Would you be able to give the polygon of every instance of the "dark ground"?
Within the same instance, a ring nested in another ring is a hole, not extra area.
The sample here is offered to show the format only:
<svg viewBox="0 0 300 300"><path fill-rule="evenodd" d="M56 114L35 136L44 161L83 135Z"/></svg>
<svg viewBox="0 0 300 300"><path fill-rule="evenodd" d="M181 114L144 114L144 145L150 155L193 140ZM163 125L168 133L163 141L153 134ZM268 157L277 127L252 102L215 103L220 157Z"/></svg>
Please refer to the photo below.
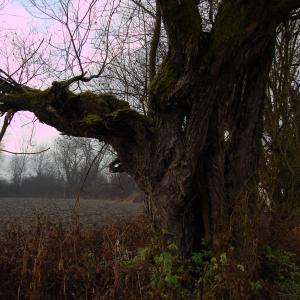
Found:
<svg viewBox="0 0 300 300"><path fill-rule="evenodd" d="M74 214L74 209L75 199L67 199L29 198L0 198L0 230L2 230L12 223L24 226L33 223L37 215L47 217L52 222L61 223L65 225L70 223ZM78 211L79 219L84 228L90 227L94 227L105 224L106 222L114 217L123 217L134 215L141 214L143 210L143 205L139 203L90 199L80 199L80 205Z"/></svg>

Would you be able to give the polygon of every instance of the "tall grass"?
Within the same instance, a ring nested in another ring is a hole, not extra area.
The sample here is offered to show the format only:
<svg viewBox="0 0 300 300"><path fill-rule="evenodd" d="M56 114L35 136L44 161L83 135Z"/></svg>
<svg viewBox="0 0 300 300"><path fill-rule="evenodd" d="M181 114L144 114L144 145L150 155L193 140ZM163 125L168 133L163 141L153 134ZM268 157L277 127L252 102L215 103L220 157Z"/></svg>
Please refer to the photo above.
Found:
<svg viewBox="0 0 300 300"><path fill-rule="evenodd" d="M49 222L45 216L37 214L35 223L25 230L13 224L0 236L0 299L109 299L200 299L204 300L215 299L276 299L300 299L300 230L296 228L283 235L281 239L269 246L267 240L263 245L259 245L255 260L258 267L255 271L249 269L249 262L237 255L232 247L218 257L213 257L208 245L204 247L202 252L193 254L191 258L183 258L178 255L174 246L165 244L161 236L143 216L112 220L109 224L97 229L81 229L77 218L68 228ZM296 255L290 253L292 250Z"/></svg>
<svg viewBox="0 0 300 300"><path fill-rule="evenodd" d="M99 229L91 230L84 230L80 228L77 221L66 230L60 225L50 223L47 219L37 215L35 224L24 230L15 225L10 225L0 240L0 299L138 299L142 299L147 289L144 284L145 275L143 270L128 271L124 273L121 267L121 262L130 259L135 256L138 248L148 247L159 244L158 240L154 238L153 229L146 219L139 217L128 219L118 219Z"/></svg>

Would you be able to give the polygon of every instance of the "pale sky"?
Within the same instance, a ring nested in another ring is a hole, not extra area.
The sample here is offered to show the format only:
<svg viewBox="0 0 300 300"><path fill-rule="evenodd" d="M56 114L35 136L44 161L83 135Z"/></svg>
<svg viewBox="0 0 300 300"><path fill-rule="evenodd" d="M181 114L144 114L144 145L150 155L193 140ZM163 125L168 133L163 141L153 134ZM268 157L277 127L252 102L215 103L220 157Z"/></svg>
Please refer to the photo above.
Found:
<svg viewBox="0 0 300 300"><path fill-rule="evenodd" d="M58 136L58 131L55 129L41 123L37 121L33 122L35 119L33 114L28 112L18 112L15 116L8 130L4 139L4 149L11 151L22 151L24 140L28 141L30 136L33 135L31 149L35 149L37 145L50 145L53 140ZM1 25L0 26L2 36L4 32L12 33L15 31L24 33L25 35L29 32L30 28L41 28L45 27L45 20L37 19L33 18L26 10L21 3L26 1L9 0L5 6L0 12Z"/></svg>
<svg viewBox="0 0 300 300"><path fill-rule="evenodd" d="M51 127L34 120L37 120L32 113L26 112L17 113L12 122L10 127L7 131L4 140L4 147L6 150L18 152L23 152L23 148L27 145L32 135L31 143L29 149L34 149L41 144L47 146L51 146L52 141L59 135L59 132L55 129Z"/></svg>

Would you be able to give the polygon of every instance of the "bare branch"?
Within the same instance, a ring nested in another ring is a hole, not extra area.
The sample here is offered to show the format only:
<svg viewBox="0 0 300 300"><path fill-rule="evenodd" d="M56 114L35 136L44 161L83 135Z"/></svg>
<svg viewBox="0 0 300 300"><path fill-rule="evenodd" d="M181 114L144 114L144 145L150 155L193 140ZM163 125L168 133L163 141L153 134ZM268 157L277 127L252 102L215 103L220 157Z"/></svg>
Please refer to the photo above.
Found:
<svg viewBox="0 0 300 300"><path fill-rule="evenodd" d="M132 0L133 4L134 3L141 8L148 14L153 18L156 18L156 14L151 11L144 6L141 2L141 0Z"/></svg>
<svg viewBox="0 0 300 300"><path fill-rule="evenodd" d="M159 5L159 1L157 0L156 3L156 11L154 29L150 47L149 68L149 81L151 82L154 77L156 73L156 58L158 46L160 38L161 28L161 14Z"/></svg>
<svg viewBox="0 0 300 300"><path fill-rule="evenodd" d="M81 74L72 78L68 79L66 82L66 87L67 87L76 82L89 82L94 79L98 78L101 76L105 69L108 58L109 50L109 38L110 28L112 20L113 15L114 15L117 8L116 6L110 13L106 27L105 32L106 32L105 36L106 40L105 58L100 69L97 73L87 77L85 77L87 73L83 68L80 60L79 53L77 53L74 42L73 43L74 50L78 59L81 71ZM97 1L93 1L91 5L90 6L90 10L93 4L94 6L96 2ZM73 37L69 31L70 35L71 41L74 41ZM86 36L87 34L87 30L85 34ZM89 23L90 25L90 20Z"/></svg>
<svg viewBox="0 0 300 300"><path fill-rule="evenodd" d="M50 150L50 146L49 148L36 152L15 152L4 149L0 149L1 152L10 153L10 154L19 155L35 155L40 154L49 150Z"/></svg>
<svg viewBox="0 0 300 300"><path fill-rule="evenodd" d="M4 119L4 124L3 122L2 128L0 134L0 142L1 142L6 132L6 131L12 120L14 115L14 112L11 108L10 110L8 110Z"/></svg>
<svg viewBox="0 0 300 300"><path fill-rule="evenodd" d="M89 167L83 179L79 189L76 197L76 201L73 208L74 213L77 214L77 209L79 208L80 200L80 196L83 190L85 184L92 168L96 161L100 156L102 154L106 147L105 143L100 149L93 159L89 166Z"/></svg>

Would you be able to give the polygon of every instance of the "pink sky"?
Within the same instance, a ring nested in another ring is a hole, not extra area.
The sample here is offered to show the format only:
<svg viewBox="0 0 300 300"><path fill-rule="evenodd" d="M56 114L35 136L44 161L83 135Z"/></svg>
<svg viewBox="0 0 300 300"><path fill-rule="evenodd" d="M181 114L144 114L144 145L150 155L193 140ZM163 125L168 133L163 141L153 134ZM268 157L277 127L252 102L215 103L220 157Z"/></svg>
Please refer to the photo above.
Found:
<svg viewBox="0 0 300 300"><path fill-rule="evenodd" d="M56 129L41 123L37 121L33 122L35 119L33 114L28 112L18 112L12 122L10 127L7 131L4 140L4 145L6 150L20 152L24 146L24 141L27 143L32 135L31 143L29 149L34 149L41 145L47 146L51 146L52 141L60 134Z"/></svg>
<svg viewBox="0 0 300 300"><path fill-rule="evenodd" d="M28 140L33 132L32 147L29 149L33 149L40 145L50 145L53 140L58 136L58 131L37 121L33 125L34 116L32 113L26 112L18 112L15 116L4 138L4 149L11 151L21 151L23 146L24 140ZM19 32L27 35L31 27L42 28L45 21L39 19L35 19L16 1L9 1L5 7L0 12L1 23L0 24L1 32ZM1 65L6 63L4 62L0 62Z"/></svg>

